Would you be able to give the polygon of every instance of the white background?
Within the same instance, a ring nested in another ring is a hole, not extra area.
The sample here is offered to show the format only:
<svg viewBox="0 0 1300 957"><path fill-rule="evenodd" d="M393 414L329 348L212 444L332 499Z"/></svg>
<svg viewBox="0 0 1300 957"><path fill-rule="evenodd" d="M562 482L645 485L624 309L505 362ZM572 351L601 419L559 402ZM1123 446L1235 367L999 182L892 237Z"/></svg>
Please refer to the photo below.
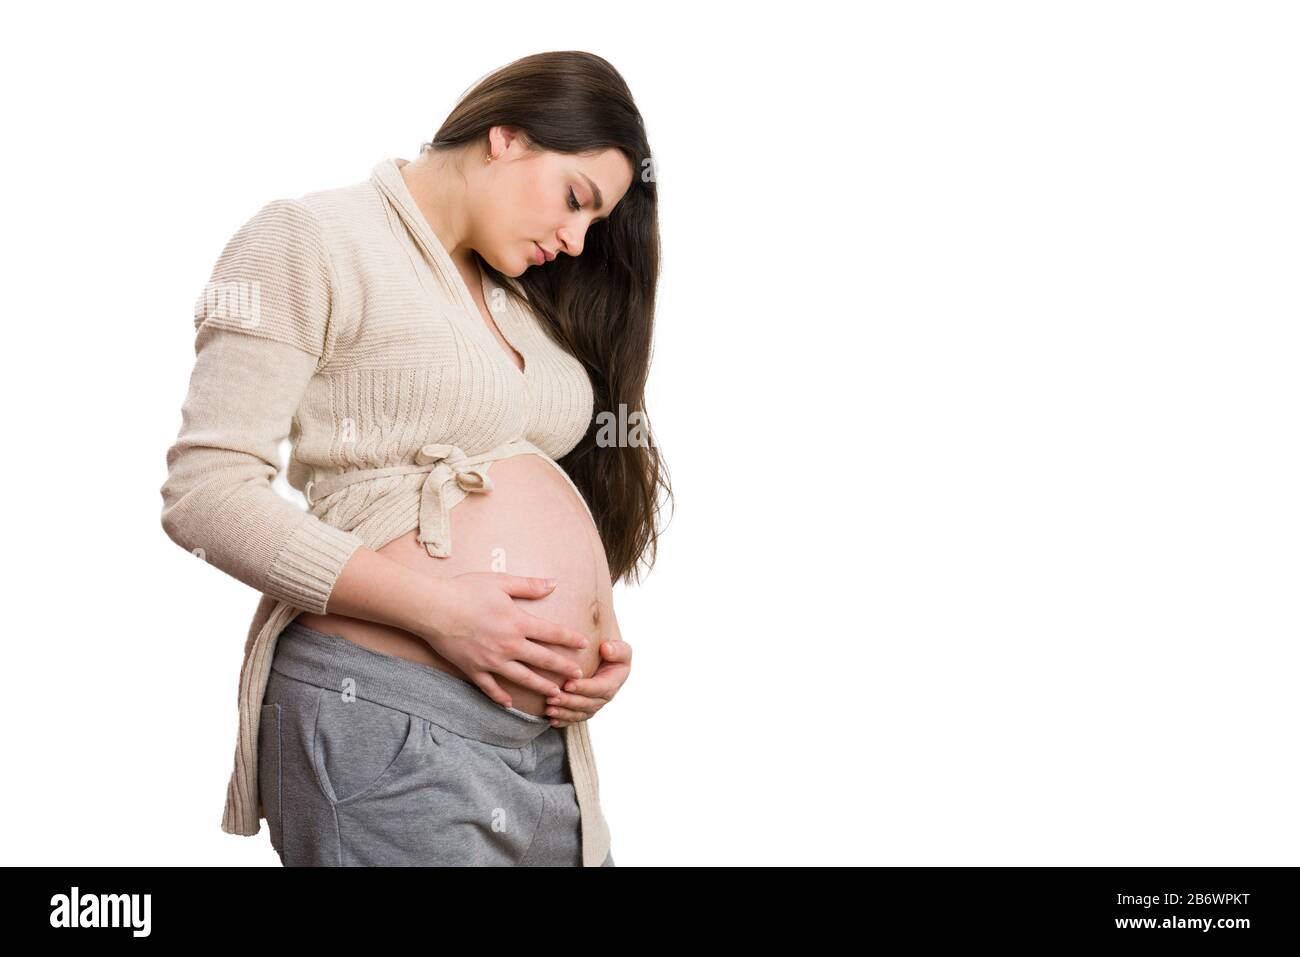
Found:
<svg viewBox="0 0 1300 957"><path fill-rule="evenodd" d="M1294 865L1298 862L1296 707L1300 460L1297 451L1300 22L1287 3L1092 3L730 4L126 4L15 8L0 44L6 103L4 168L6 507L5 864L279 864L265 829L248 839L219 830L236 738L238 669L257 594L174 545L160 527L160 490L193 360L192 305L226 239L266 201L363 180L382 157L413 158L466 87L513 58L545 50L586 49L612 61L637 97L656 157L664 256L648 407L677 498L646 581L615 592L619 619L635 654L631 680L590 725L617 865Z"/></svg>

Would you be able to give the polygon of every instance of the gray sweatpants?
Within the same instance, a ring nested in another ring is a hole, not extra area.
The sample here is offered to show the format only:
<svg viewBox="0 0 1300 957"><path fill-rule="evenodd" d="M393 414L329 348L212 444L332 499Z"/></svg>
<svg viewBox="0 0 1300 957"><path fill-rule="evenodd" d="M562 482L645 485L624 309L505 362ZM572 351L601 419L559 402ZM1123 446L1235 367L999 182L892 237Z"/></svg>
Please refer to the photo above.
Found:
<svg viewBox="0 0 1300 957"><path fill-rule="evenodd" d="M336 634L325 634L293 621L279 637L260 715L258 785L272 844L285 866L581 866L581 821L561 732L542 717L498 705L476 686L440 670L365 648ZM615 866L611 853L602 866Z"/></svg>

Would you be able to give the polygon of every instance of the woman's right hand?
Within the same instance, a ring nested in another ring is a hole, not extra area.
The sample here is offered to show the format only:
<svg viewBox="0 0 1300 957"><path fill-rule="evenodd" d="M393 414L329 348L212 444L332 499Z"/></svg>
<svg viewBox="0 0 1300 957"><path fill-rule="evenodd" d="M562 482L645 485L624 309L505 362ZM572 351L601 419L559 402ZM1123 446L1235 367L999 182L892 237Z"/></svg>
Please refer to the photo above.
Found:
<svg viewBox="0 0 1300 957"><path fill-rule="evenodd" d="M469 679L495 701L509 708L512 699L492 675L498 675L550 697L561 692L554 682L535 673L529 665L581 679L582 671L568 658L543 646L540 642L583 648L588 644L582 633L524 612L515 603L512 598L543 598L554 590L544 579L491 572L475 572L429 580L438 584L438 591L428 615L428 624L417 632L436 652L458 667Z"/></svg>

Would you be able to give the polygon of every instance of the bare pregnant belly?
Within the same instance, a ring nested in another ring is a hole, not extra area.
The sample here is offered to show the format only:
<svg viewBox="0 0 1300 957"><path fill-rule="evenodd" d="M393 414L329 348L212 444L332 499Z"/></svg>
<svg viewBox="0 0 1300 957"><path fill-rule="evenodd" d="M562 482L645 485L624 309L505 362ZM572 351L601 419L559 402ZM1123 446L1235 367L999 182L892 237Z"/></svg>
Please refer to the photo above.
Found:
<svg viewBox="0 0 1300 957"><path fill-rule="evenodd" d="M527 613L579 631L589 640L585 649L540 643L578 665L589 678L600 662L599 643L619 637L612 604L612 584L599 534L580 499L554 465L529 452L492 462L489 469L492 491L469 494L450 511L451 555L445 558L432 557L416 539L415 529L378 549L379 553L428 575L449 577L469 572L493 572L554 579L559 583L549 595L539 599L513 598L515 604ZM469 682L468 676L418 636L401 629L333 613L319 614L303 612L295 620L318 631L338 635L372 650L432 666ZM533 715L545 714L545 696L494 673L495 680L512 697L512 706ZM528 664L537 673L561 686L570 676Z"/></svg>

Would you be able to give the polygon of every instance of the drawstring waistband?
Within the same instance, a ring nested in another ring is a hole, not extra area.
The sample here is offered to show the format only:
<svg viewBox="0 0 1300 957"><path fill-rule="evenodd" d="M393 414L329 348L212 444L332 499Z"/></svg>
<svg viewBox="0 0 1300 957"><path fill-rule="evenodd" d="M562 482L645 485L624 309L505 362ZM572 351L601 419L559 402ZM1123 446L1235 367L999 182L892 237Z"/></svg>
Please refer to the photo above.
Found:
<svg viewBox="0 0 1300 957"><path fill-rule="evenodd" d="M370 650L337 634L324 633L293 620L278 637L271 670L315 686L340 691L350 680L356 697L424 718L460 736L504 747L523 747L552 728L548 718L500 705L472 683L431 666Z"/></svg>

